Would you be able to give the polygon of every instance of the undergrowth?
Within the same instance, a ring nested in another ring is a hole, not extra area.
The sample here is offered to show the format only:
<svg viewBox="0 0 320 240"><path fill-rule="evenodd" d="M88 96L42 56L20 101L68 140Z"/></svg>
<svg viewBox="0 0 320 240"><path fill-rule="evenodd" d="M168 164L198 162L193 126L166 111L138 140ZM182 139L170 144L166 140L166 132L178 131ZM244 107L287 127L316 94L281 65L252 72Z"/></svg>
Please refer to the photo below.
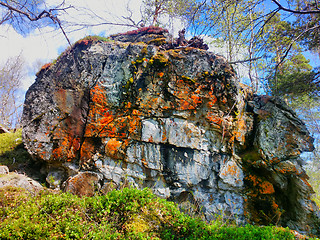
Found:
<svg viewBox="0 0 320 240"><path fill-rule="evenodd" d="M22 130L18 129L16 132L12 132L0 134L0 165L5 165L9 167L10 171L12 171L16 170L21 167L21 164L27 164L31 161L31 157L30 156L24 147L22 141L21 134Z"/></svg>
<svg viewBox="0 0 320 240"><path fill-rule="evenodd" d="M80 197L66 193L53 193L46 191L34 196L20 189L10 188L0 189L0 239L169 239L268 239L295 239L288 229L269 226L261 227L249 225L242 227L227 225L217 221L207 224L199 219L191 217L179 211L174 203L158 198L147 189L141 190L130 188L112 191L105 195L99 195L92 197Z"/></svg>

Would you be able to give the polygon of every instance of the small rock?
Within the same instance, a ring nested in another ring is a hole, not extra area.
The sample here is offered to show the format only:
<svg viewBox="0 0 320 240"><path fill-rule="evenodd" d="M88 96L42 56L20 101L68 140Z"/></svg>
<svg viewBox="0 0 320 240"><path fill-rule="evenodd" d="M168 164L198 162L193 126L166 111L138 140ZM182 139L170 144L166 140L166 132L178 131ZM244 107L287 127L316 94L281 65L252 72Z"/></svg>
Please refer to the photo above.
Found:
<svg viewBox="0 0 320 240"><path fill-rule="evenodd" d="M64 183L63 187L65 192L66 191L81 196L92 196L98 191L101 189L100 181L102 177L98 174L94 172L81 172L76 175L68 178Z"/></svg>
<svg viewBox="0 0 320 240"><path fill-rule="evenodd" d="M0 166L0 174L9 174L9 168L8 167L3 165L4 166Z"/></svg>
<svg viewBox="0 0 320 240"><path fill-rule="evenodd" d="M12 172L10 173L9 173L0 177L0 188L9 186L16 187L24 188L25 189L32 192L38 191L43 189L43 186L38 182L30 178L25 175Z"/></svg>

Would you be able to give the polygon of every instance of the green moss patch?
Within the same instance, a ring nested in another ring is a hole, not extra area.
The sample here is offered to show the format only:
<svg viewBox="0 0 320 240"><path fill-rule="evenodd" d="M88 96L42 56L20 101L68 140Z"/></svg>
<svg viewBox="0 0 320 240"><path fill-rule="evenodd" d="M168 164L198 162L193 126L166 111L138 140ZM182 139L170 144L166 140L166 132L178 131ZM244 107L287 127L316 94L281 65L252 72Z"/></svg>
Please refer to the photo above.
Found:
<svg viewBox="0 0 320 240"><path fill-rule="evenodd" d="M22 134L22 132L21 128L15 132L6 133L0 134L0 165L5 165L9 167L10 171L17 170L20 166L21 168L21 164L27 164L31 161L31 157L23 146L21 132Z"/></svg>
<svg viewBox="0 0 320 240"><path fill-rule="evenodd" d="M149 189L139 190L128 187L120 191L113 190L106 195L82 198L66 193L57 194L50 192L43 192L35 196L31 196L26 193L16 195L17 189L0 190L0 239L282 239L295 239L288 229L269 226L261 227L249 225L242 227L231 225L216 221L209 224L180 212L175 204L159 198L152 194Z"/></svg>

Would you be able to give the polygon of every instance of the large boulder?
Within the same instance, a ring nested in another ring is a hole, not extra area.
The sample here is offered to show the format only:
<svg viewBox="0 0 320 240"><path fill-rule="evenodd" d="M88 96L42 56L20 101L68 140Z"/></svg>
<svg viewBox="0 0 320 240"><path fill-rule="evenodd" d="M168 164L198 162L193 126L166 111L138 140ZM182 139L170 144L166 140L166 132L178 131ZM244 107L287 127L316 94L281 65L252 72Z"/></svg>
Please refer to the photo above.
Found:
<svg viewBox="0 0 320 240"><path fill-rule="evenodd" d="M256 96L246 87L237 83L234 70L223 57L204 50L201 42L193 47L189 44L170 43L167 31L159 28L145 28L139 30L113 36L106 40L91 37L81 40L62 54L54 64L45 65L37 75L36 81L27 92L23 114L23 141L30 154L37 160L45 164L45 170L50 177L53 187L59 186L66 190L82 195L93 195L95 190L113 189L128 186L140 188L149 187L159 196L175 201L185 207L189 202L210 221L218 214L242 223L281 224L303 232L319 234L319 218L316 205L310 200L313 190L307 181L308 177L302 167L301 152L313 150L313 144L305 125L287 105L279 99L267 96Z"/></svg>

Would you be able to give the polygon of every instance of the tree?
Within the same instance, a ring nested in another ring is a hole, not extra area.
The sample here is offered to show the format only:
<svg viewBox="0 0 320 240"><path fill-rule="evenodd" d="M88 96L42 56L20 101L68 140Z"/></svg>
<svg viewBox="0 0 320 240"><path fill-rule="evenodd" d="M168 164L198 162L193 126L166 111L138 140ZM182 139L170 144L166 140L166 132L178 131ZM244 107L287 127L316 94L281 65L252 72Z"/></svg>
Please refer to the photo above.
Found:
<svg viewBox="0 0 320 240"><path fill-rule="evenodd" d="M287 98L294 96L300 96L308 93L315 96L319 95L320 85L316 78L317 75L309 63L310 61L306 59L302 53L302 49L298 43L292 40L296 34L296 30L292 23L285 21L281 21L280 14L276 14L268 23L264 28L264 31L268 33L261 37L263 42L265 51L269 53L266 55L268 66L264 70L268 73L266 78L268 84L269 94L280 96Z"/></svg>
<svg viewBox="0 0 320 240"><path fill-rule="evenodd" d="M13 58L9 58L0 68L0 124L6 128L11 128L15 126L19 121L21 113L21 108L22 104L18 102L16 96L18 93L21 82L22 76L23 78L24 61L21 56L18 56Z"/></svg>
<svg viewBox="0 0 320 240"><path fill-rule="evenodd" d="M193 6L196 5L196 0L143 0L142 15L144 21L146 25L159 26L167 28L173 28L174 22L178 19L182 21L182 22L186 24L186 16L190 15L193 10Z"/></svg>
<svg viewBox="0 0 320 240"><path fill-rule="evenodd" d="M296 8L301 10L305 12L312 11L308 14L299 14L299 16L295 22L295 26L298 31L299 32L304 34L301 34L301 41L303 45L307 47L307 49L316 52L320 55L320 10L319 5L320 7L320 2L316 1L310 2L312 1L303 1L297 0L296 3Z"/></svg>
<svg viewBox="0 0 320 240"><path fill-rule="evenodd" d="M221 0L216 0L212 1L205 1L198 5L188 19L191 21L189 31L196 35L204 35L209 36L215 40L211 43L219 48L225 49L224 55L227 59L234 67L238 73L238 78L246 78L246 83L248 79L255 92L259 87L259 80L257 76L257 60L262 57L256 55L260 52L257 49L257 42L256 38L257 33L256 22L263 17L263 12L257 8L258 4L262 2L259 0L229 0L225 1Z"/></svg>

